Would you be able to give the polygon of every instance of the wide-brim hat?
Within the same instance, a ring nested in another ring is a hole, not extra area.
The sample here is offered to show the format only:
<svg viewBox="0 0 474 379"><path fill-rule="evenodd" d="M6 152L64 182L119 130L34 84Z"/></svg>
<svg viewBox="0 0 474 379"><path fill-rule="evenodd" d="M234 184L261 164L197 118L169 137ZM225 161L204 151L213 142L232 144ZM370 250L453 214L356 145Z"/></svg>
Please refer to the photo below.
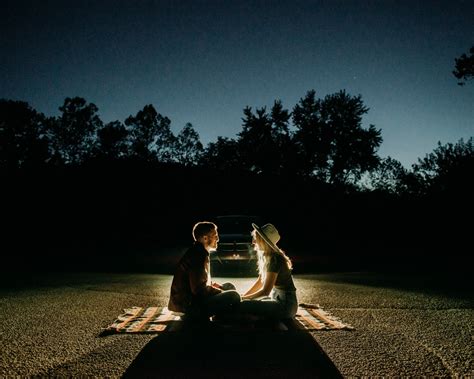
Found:
<svg viewBox="0 0 474 379"><path fill-rule="evenodd" d="M273 250L277 252L281 252L280 248L276 245L280 239L280 235L278 231L274 225L272 224L266 224L261 227L252 222L252 226L259 235Z"/></svg>

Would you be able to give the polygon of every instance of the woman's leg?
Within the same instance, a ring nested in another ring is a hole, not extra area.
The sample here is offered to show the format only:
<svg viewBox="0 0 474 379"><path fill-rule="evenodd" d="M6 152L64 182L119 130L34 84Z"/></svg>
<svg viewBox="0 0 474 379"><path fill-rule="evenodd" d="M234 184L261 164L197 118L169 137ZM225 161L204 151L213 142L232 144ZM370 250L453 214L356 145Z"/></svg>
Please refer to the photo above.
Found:
<svg viewBox="0 0 474 379"><path fill-rule="evenodd" d="M282 307L282 318L293 318L296 314L298 307L298 303L296 295L296 291L283 291L274 289L272 295L272 299L280 303Z"/></svg>
<svg viewBox="0 0 474 379"><path fill-rule="evenodd" d="M277 301L273 299L269 298L258 300L245 300L241 302L240 307L240 313L245 315L252 315L256 316L260 318L266 318L270 319L281 318L284 310L281 304Z"/></svg>

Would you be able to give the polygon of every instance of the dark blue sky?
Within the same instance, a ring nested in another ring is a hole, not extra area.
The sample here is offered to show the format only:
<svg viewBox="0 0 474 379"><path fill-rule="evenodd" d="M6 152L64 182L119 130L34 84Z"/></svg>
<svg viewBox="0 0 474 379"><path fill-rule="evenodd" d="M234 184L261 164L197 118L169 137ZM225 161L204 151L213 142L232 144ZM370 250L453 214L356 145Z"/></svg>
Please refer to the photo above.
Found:
<svg viewBox="0 0 474 379"><path fill-rule="evenodd" d="M46 1L3 0L0 6L2 20L0 32L0 98L22 100L49 116L57 115L65 97L80 96L97 105L102 121L124 120L150 103L160 112L171 119L173 132L178 132L187 122L191 122L205 144L216 140L217 136L235 137L240 130L244 106L271 107L275 99L281 99L286 108L291 109L308 90L315 89L319 98L343 89L352 95L360 94L370 110L363 121L366 126L372 124L381 129L384 140L378 153L383 157L390 155L408 167L436 147L437 142L454 142L474 135L474 82L460 88L452 72L455 58L468 51L474 42L474 1L447 0L373 1L338 0L322 1L187 1Z"/></svg>

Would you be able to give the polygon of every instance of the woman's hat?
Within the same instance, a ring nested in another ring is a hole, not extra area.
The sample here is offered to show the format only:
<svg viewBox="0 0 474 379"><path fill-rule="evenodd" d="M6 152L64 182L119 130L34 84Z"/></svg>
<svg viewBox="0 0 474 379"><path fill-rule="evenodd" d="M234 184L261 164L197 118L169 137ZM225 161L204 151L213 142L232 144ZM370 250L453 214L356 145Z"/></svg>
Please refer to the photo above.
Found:
<svg viewBox="0 0 474 379"><path fill-rule="evenodd" d="M255 230L270 247L277 252L281 251L276 244L280 239L280 235L278 231L273 224L266 224L260 228L260 227L253 223L252 224L252 225Z"/></svg>

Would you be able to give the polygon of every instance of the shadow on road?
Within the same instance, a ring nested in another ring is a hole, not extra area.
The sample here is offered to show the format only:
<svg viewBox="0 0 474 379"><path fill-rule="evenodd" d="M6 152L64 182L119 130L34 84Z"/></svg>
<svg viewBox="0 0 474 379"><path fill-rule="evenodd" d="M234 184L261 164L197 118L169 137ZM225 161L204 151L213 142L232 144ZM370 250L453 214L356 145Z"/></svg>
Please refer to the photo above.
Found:
<svg viewBox="0 0 474 379"><path fill-rule="evenodd" d="M280 377L315 378L321 377L328 378L342 378L341 374L314 339L310 333L300 330L277 331L273 330L244 330L237 328L224 329L211 325L200 328L188 328L177 331L166 332L157 336L144 347L126 371L123 378L161 377L166 378L197 378L201 377L210 378Z"/></svg>
<svg viewBox="0 0 474 379"><path fill-rule="evenodd" d="M407 273L369 272L354 272L350 273L344 273L322 274L318 276L318 280L336 283L343 283L357 285L362 285L383 288L390 288L407 291L412 291L424 293L430 295L442 295L458 299L472 299L473 283L470 276L465 273L437 272L431 273L421 272L415 273L411 272Z"/></svg>

